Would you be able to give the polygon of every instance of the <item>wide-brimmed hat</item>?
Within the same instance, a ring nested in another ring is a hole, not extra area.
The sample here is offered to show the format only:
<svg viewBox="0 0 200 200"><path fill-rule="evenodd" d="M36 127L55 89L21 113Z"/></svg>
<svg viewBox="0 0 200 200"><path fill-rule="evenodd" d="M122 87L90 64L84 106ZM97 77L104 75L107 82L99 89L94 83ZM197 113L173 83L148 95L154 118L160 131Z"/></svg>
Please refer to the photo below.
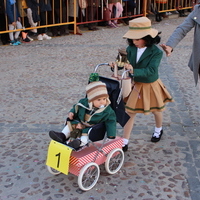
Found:
<svg viewBox="0 0 200 200"><path fill-rule="evenodd" d="M140 39L148 35L149 35L153 38L155 38L158 34L158 30L154 29L151 25L151 21L146 17L140 17L129 21L129 29L127 33L123 36L124 38L133 39Z"/></svg>

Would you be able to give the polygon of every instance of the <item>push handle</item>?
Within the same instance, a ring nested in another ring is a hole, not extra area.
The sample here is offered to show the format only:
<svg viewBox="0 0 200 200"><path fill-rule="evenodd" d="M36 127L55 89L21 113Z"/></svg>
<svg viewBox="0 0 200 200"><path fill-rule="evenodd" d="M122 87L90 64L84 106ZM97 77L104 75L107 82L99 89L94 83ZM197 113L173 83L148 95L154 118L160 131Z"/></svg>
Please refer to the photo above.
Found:
<svg viewBox="0 0 200 200"><path fill-rule="evenodd" d="M98 67L105 65L109 66L109 63L101 63L97 65L96 66L94 70L94 73L97 71Z"/></svg>
<svg viewBox="0 0 200 200"><path fill-rule="evenodd" d="M126 74L126 73L130 71L130 69L126 70L122 73L121 79L123 79L127 77Z"/></svg>

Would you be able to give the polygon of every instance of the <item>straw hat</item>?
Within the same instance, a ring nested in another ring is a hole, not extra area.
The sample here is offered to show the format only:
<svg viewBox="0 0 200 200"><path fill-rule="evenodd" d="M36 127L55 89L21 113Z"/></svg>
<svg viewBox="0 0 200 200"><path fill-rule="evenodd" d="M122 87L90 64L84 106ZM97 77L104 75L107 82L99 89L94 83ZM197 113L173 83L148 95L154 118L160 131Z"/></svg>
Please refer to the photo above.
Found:
<svg viewBox="0 0 200 200"><path fill-rule="evenodd" d="M158 34L158 30L152 28L151 25L151 21L146 17L140 17L129 21L129 29L127 33L123 36L124 38L133 39L140 39L148 35L149 35L153 38L155 38Z"/></svg>

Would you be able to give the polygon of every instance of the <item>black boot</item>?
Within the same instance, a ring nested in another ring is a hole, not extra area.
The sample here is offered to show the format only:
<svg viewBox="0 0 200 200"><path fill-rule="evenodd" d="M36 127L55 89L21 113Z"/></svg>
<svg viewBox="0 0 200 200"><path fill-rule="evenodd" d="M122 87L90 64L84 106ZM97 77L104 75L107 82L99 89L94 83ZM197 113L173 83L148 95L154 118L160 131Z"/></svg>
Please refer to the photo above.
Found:
<svg viewBox="0 0 200 200"><path fill-rule="evenodd" d="M58 27L53 27L51 28L52 36L55 37L56 36L60 36L60 34L58 32Z"/></svg>
<svg viewBox="0 0 200 200"><path fill-rule="evenodd" d="M186 17L188 15L186 15L184 10L180 10L178 11L179 13L179 17Z"/></svg>
<svg viewBox="0 0 200 200"><path fill-rule="evenodd" d="M60 35L62 36L69 35L69 33L66 29L66 26L64 25L59 27Z"/></svg>
<svg viewBox="0 0 200 200"><path fill-rule="evenodd" d="M160 13L157 13L155 16L155 20L158 22L162 21L162 19Z"/></svg>
<svg viewBox="0 0 200 200"><path fill-rule="evenodd" d="M68 143L67 146L74 148L76 150L78 150L80 147L81 141L78 139L77 139L73 140L73 141Z"/></svg>
<svg viewBox="0 0 200 200"><path fill-rule="evenodd" d="M66 140L66 136L61 132L50 131L49 134L50 138L58 142L65 144Z"/></svg>

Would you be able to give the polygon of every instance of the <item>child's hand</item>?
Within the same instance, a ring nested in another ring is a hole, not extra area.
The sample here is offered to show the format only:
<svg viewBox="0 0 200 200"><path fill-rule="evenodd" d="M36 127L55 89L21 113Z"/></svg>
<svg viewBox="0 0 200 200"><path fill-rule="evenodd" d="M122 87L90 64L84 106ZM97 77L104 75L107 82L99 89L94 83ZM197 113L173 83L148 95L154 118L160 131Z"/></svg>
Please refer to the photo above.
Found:
<svg viewBox="0 0 200 200"><path fill-rule="evenodd" d="M71 120L73 120L74 114L75 113L69 112L68 114L68 118Z"/></svg>
<svg viewBox="0 0 200 200"><path fill-rule="evenodd" d="M129 71L132 75L133 73L133 66L130 64L126 63L125 62L124 67L126 70L131 70Z"/></svg>
<svg viewBox="0 0 200 200"><path fill-rule="evenodd" d="M116 64L115 62L109 62L109 65L113 70Z"/></svg>

